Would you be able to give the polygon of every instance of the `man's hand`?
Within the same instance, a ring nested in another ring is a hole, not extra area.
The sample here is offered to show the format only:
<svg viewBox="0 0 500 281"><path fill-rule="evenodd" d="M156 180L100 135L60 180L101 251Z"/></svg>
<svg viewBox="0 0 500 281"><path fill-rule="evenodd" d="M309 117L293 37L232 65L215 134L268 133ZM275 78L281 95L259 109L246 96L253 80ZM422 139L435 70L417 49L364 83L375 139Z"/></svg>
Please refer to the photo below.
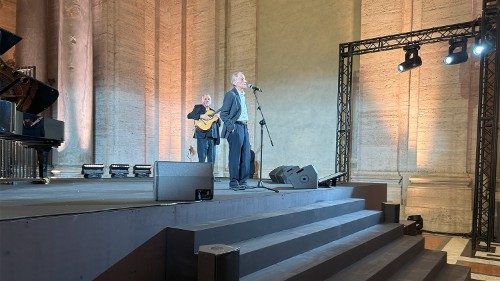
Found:
<svg viewBox="0 0 500 281"><path fill-rule="evenodd" d="M206 114L202 114L201 116L200 114L200 119L202 119L206 121L210 120L212 118Z"/></svg>

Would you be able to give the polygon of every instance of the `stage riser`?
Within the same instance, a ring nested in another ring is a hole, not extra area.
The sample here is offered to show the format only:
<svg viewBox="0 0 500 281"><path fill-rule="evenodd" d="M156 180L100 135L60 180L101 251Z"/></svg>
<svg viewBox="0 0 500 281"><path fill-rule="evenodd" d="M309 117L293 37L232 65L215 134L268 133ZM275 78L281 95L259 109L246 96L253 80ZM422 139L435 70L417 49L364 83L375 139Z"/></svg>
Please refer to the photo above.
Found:
<svg viewBox="0 0 500 281"><path fill-rule="evenodd" d="M41 217L0 221L0 249L2 253L10 253L0 256L0 276L5 280L126 280L133 276L138 280L165 280L166 264L166 239L165 228L176 226L278 211L283 209L303 206L321 201L328 201L349 198L355 193L364 193L362 189L373 191L378 190L381 197L385 196L386 185L374 184L360 187L340 187L328 189L300 190L292 192L258 194L254 195L251 191L244 197L183 204L153 206ZM387 198L367 198L366 203L378 206ZM110 202L103 202L103 207Z"/></svg>
<svg viewBox="0 0 500 281"><path fill-rule="evenodd" d="M357 215L352 214L343 219L342 223L336 225L336 221L340 221L340 217L327 220L320 223L333 225L325 228L324 225L316 225L299 230L295 232L301 232L300 236L294 237L281 232L276 234L281 241L276 244L269 245L265 240L270 238L262 239L262 246L249 252L243 252L245 247L241 244L240 257L240 276L242 277L261 269L318 247L330 242L375 225L380 221L380 213L372 211L365 213ZM240 246L238 243L231 246Z"/></svg>
<svg viewBox="0 0 500 281"><path fill-rule="evenodd" d="M471 278L471 269L468 267L458 265L450 264L446 264L434 280L435 281L456 281L458 280L463 281L461 280L465 281L474 280L472 279Z"/></svg>
<svg viewBox="0 0 500 281"><path fill-rule="evenodd" d="M439 273L447 263L447 252L438 251L424 250L419 255L409 262L402 267L396 274L391 277L388 281L396 281L411 277L415 280L435 280Z"/></svg>
<svg viewBox="0 0 500 281"><path fill-rule="evenodd" d="M346 199L333 205L331 203L321 202L316 204L312 204L313 208L309 205L303 208L293 208L294 211L287 210L270 213L272 215L266 215L260 214L251 220L240 221L242 219L226 220L211 224L203 229L192 230L187 227L183 230L188 231L195 232L194 252L202 245L217 243L221 242L228 244L252 238L261 236L275 232L300 226L310 223L362 210L364 209L364 200L360 199Z"/></svg>
<svg viewBox="0 0 500 281"><path fill-rule="evenodd" d="M366 256L368 254L401 237L404 228L397 224L379 224L325 245L276 265L267 268L261 271L242 278L242 281L261 280L264 278L267 280L323 280L340 271Z"/></svg>
<svg viewBox="0 0 500 281"><path fill-rule="evenodd" d="M398 239L393 241L363 258L357 261L347 268L325 280L362 281L360 280L385 281L390 276L397 272L405 263L411 260L421 252L424 250L424 239L420 236L403 236Z"/></svg>
<svg viewBox="0 0 500 281"><path fill-rule="evenodd" d="M261 280L272 281L327 280L358 281L366 280L409 281L427 281L434 280L445 281L470 280L470 268L446 264L446 252L423 250L423 239L419 236L412 237L403 236L402 226L395 224L379 224L307 252L248 275L239 280L244 281L257 281Z"/></svg>
<svg viewBox="0 0 500 281"><path fill-rule="evenodd" d="M244 276L262 267L308 250L333 240L376 224L380 222L381 215L380 211L362 211L364 207L364 200L356 199L346 199L339 201L323 202L299 208L295 208L261 215L214 222L200 225L196 224L167 229L167 277L172 280L188 280L196 277L196 258L194 254L201 245L218 244L227 244L239 248L245 249L245 246L235 242L243 241L257 237L262 240L262 244L268 246L257 249L251 253L241 252L240 275ZM287 233L288 229L292 229L300 235ZM253 258L263 262L251 265ZM280 237L273 237L272 233L277 233ZM288 256L283 254L288 252Z"/></svg>

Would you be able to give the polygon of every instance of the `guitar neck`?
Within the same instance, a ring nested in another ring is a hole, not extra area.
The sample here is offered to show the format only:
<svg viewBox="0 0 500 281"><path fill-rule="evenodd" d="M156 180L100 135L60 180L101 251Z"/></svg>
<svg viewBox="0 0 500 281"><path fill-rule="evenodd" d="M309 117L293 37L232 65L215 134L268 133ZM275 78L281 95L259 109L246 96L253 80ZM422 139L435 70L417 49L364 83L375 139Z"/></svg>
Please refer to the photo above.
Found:
<svg viewBox="0 0 500 281"><path fill-rule="evenodd" d="M210 116L212 116L220 112L222 108L221 108L216 111L214 111L210 109L209 111L213 111L210 113L208 113L208 110L206 114Z"/></svg>

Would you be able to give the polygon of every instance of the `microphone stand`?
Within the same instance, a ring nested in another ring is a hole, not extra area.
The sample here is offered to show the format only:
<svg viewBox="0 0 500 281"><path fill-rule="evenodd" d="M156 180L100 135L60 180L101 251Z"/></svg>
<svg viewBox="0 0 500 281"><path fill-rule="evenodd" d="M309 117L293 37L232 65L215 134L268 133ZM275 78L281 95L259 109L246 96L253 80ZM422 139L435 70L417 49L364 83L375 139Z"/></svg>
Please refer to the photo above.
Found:
<svg viewBox="0 0 500 281"><path fill-rule="evenodd" d="M255 88L253 88L253 92L258 107L257 108L260 112L260 114L262 118L259 123L260 125L260 152L259 173L259 181L256 187L257 188L263 188L277 193L280 191L278 190L269 188L265 186L264 185L262 180L263 148L263 129L265 125L267 133L268 134L271 145L272 146L274 146L270 133L263 114L262 109L259 102L258 97L256 91L258 90Z"/></svg>

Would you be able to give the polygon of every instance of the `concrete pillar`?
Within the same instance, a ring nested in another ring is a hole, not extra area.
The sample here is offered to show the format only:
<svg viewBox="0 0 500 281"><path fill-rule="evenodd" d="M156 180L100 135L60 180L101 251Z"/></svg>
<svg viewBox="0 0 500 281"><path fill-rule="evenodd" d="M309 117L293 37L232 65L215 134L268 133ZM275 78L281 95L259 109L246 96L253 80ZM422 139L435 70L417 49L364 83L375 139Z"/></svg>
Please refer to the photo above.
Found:
<svg viewBox="0 0 500 281"><path fill-rule="evenodd" d="M57 119L65 122L65 141L58 149L54 163L61 172L61 176L72 176L79 172L79 168L84 163L93 163L93 86L92 43L92 25L91 2L84 0L59 0L59 38L58 46L59 58L58 89L60 94L57 104Z"/></svg>
<svg viewBox="0 0 500 281"><path fill-rule="evenodd" d="M15 33L23 38L16 46L15 58L18 67L31 66L36 66L36 78L41 81L46 82L47 78L46 71L47 67L46 50L46 37L47 33L46 24L47 1L45 0L32 1L28 0L18 0L16 8L17 12L16 23L16 29Z"/></svg>

